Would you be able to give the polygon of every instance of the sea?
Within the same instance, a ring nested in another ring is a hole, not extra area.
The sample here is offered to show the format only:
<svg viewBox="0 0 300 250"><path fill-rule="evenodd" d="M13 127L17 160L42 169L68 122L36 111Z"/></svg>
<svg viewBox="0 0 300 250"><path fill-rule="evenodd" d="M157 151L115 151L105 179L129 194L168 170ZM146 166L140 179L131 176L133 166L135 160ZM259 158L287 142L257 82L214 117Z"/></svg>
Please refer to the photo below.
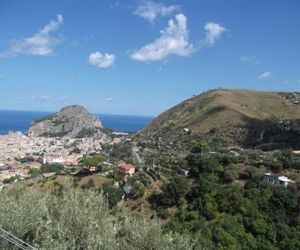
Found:
<svg viewBox="0 0 300 250"><path fill-rule="evenodd" d="M51 114L51 112L45 112L23 111L0 110L0 134L6 134L10 131L17 131L24 132L28 130L31 122L35 120ZM145 127L151 122L154 117L146 116L125 115L105 114L96 114L100 119L104 127L112 129L115 131L124 132L137 132Z"/></svg>

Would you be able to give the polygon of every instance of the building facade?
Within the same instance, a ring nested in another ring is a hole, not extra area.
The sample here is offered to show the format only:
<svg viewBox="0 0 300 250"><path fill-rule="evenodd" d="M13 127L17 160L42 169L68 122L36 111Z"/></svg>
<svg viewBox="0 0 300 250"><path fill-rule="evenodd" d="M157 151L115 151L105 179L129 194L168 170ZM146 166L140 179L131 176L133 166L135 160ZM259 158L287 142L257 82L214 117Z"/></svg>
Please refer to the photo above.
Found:
<svg viewBox="0 0 300 250"><path fill-rule="evenodd" d="M294 183L294 181L284 176L278 176L274 174L270 173L265 173L263 177L264 180L269 182L275 185L281 185L286 187L290 184Z"/></svg>

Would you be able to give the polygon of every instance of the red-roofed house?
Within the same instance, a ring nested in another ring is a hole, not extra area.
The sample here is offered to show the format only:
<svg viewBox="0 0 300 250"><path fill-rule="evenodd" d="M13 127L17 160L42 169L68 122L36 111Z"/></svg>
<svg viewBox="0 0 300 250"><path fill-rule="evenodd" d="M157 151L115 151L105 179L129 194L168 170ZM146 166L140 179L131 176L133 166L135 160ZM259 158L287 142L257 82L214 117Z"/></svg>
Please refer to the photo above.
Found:
<svg viewBox="0 0 300 250"><path fill-rule="evenodd" d="M135 166L131 165L133 164L119 163L118 165L119 175L120 175L125 179L126 179L131 176L135 173Z"/></svg>

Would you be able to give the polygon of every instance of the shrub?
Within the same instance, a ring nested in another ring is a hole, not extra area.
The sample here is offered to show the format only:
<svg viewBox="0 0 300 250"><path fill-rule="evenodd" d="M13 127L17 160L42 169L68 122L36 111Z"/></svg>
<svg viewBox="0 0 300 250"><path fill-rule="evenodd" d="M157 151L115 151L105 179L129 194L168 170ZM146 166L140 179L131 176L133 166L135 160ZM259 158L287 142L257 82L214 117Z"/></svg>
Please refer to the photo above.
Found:
<svg viewBox="0 0 300 250"><path fill-rule="evenodd" d="M41 171L43 173L48 173L53 172L60 173L64 168L64 166L60 164L44 164L43 166L42 164Z"/></svg>
<svg viewBox="0 0 300 250"><path fill-rule="evenodd" d="M1 227L23 240L40 249L102 249L106 250L139 249L179 249L192 249L193 243L189 237L171 233L164 234L161 224L155 220L149 221L140 216L136 217L123 217L112 215L108 207L107 201L103 195L89 190L84 190L66 189L58 196L53 194L34 191L25 193L22 187L11 190L5 190L0 193L0 223ZM0 239L0 249L16 249L8 242Z"/></svg>
<svg viewBox="0 0 300 250"><path fill-rule="evenodd" d="M236 165L232 164L229 165L229 166L225 168L225 170L223 174L223 180L228 183L229 183L237 179L238 179L239 176L238 171L238 167Z"/></svg>
<svg viewBox="0 0 300 250"><path fill-rule="evenodd" d="M112 183L104 183L102 187L103 192L106 194L108 201L109 207L111 208L113 207L121 200L123 195L123 191L119 188L114 187Z"/></svg>

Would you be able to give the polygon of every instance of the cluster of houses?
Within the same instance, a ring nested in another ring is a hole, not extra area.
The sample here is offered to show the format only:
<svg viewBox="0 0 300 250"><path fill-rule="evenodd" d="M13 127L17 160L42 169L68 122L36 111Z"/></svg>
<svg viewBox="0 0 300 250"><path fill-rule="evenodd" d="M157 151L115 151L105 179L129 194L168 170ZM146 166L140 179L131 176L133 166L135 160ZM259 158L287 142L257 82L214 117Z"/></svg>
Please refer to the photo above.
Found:
<svg viewBox="0 0 300 250"><path fill-rule="evenodd" d="M13 177L18 176L21 178L25 178L30 177L29 170L33 168L36 169L40 169L42 165L47 163L52 164L56 163L61 164L67 167L78 165L80 159L84 154L88 154L100 152L102 150L101 145L101 139L87 138L74 139L68 138L57 138L35 137L29 137L19 132L12 132L5 135L0 135L0 181Z"/></svg>

